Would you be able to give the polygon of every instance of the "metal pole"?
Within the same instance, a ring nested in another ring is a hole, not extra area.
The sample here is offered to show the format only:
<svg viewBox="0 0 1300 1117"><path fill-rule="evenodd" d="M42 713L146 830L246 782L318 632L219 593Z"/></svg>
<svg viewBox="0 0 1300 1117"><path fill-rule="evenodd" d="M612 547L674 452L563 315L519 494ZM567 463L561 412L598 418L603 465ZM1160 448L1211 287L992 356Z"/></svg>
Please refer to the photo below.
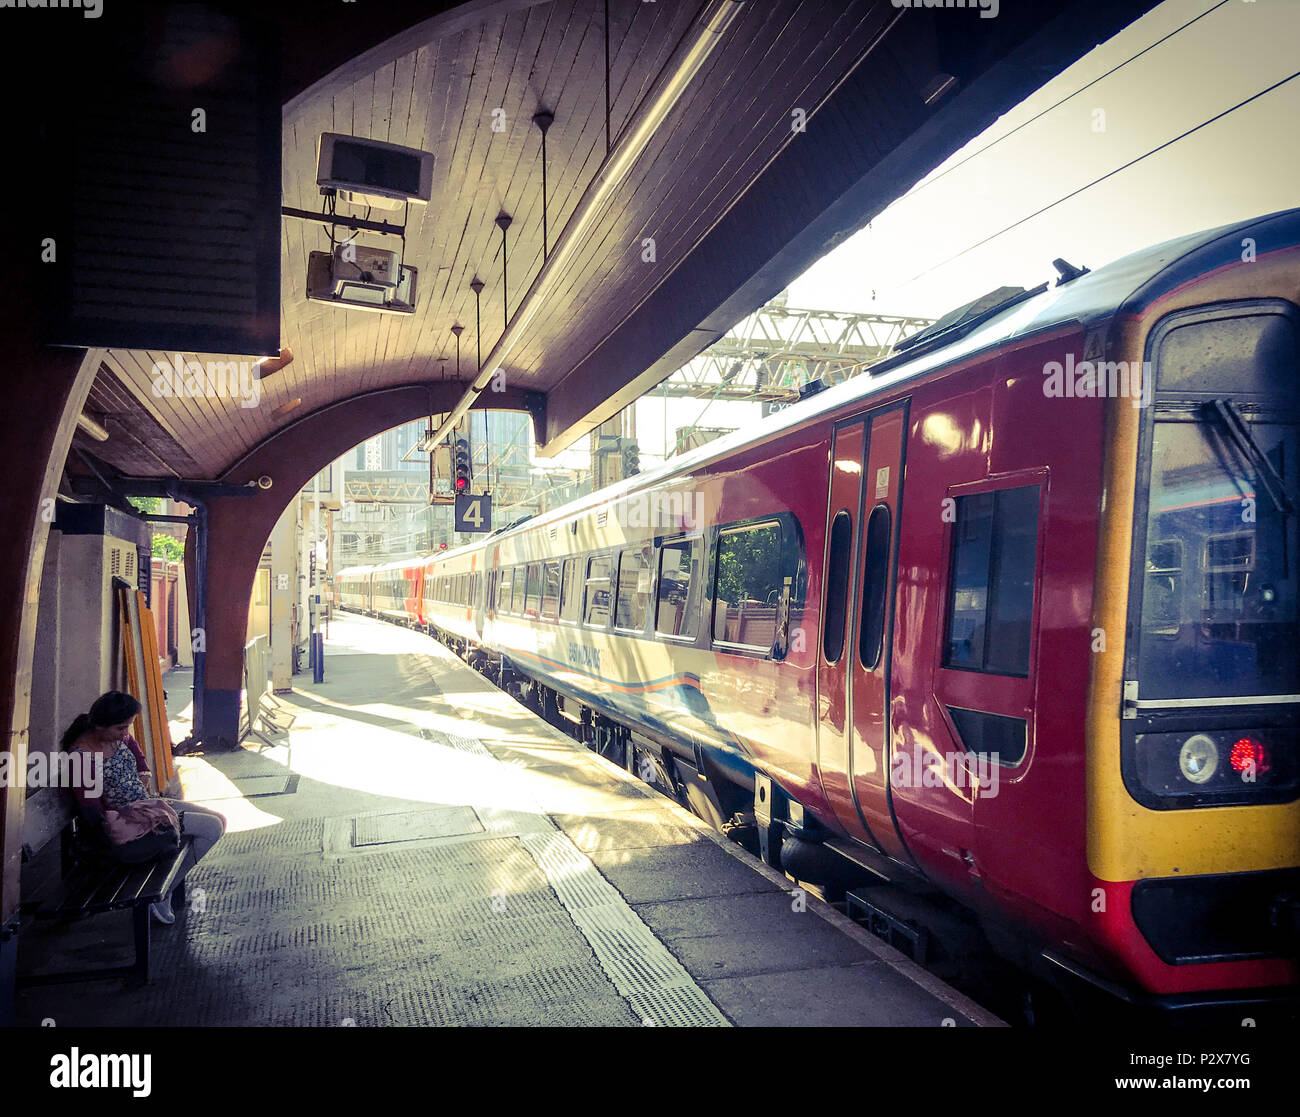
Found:
<svg viewBox="0 0 1300 1117"><path fill-rule="evenodd" d="M194 717L192 735L197 739L206 739L206 704L205 699L206 679L206 596L208 513L206 503L195 504L197 520L195 526L195 560L194 615L190 622L200 638L195 642L191 632L193 665L193 695Z"/></svg>
<svg viewBox="0 0 1300 1117"><path fill-rule="evenodd" d="M606 157L608 157L611 147L610 121L611 113L610 90L610 57L609 34L609 1L605 0L604 5L604 31L605 93L605 119Z"/></svg>
<svg viewBox="0 0 1300 1117"><path fill-rule="evenodd" d="M312 616L312 629L315 636L320 623L320 615L322 572L322 566L319 557L320 521L320 474L318 470L313 479L312 555L315 559L316 583L314 587L314 602L317 606ZM316 667L320 667L323 648L323 644L318 648L315 660Z"/></svg>

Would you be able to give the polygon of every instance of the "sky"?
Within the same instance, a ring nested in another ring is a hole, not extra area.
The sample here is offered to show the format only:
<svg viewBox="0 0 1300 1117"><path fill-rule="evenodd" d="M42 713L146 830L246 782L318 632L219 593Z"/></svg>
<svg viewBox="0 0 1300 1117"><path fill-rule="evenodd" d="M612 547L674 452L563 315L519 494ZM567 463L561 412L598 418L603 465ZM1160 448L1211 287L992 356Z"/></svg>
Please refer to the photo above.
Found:
<svg viewBox="0 0 1300 1117"><path fill-rule="evenodd" d="M1059 75L937 168L857 233L805 271L789 288L790 307L937 317L1001 285L1034 286L1054 276L1054 257L1094 269L1125 254L1183 234L1300 205L1300 76L1288 81L1300 68L1300 0L1168 0ZM737 427L756 421L758 405L684 400L665 401L650 394L635 406L643 467L657 464L679 426ZM544 464L585 468L589 460L585 441Z"/></svg>

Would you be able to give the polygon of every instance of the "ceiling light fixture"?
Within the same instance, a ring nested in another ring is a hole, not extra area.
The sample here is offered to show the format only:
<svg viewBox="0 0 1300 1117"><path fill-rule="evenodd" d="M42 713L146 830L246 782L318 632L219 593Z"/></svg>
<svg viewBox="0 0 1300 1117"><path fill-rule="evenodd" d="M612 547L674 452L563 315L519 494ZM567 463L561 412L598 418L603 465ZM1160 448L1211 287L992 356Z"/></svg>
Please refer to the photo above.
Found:
<svg viewBox="0 0 1300 1117"><path fill-rule="evenodd" d="M108 440L110 436L106 428L83 412L77 417L77 425L84 433L101 442Z"/></svg>

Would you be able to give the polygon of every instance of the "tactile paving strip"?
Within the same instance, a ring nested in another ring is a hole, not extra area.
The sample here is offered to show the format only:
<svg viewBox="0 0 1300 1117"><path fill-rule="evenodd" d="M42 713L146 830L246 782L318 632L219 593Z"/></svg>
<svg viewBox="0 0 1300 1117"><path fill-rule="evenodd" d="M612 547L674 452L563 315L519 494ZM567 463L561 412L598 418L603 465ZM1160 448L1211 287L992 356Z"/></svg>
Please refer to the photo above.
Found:
<svg viewBox="0 0 1300 1117"><path fill-rule="evenodd" d="M496 810L480 812L489 833L516 832L520 844L531 854L569 916L591 948L606 975L645 1024L685 1026L726 1026L730 1024L666 947L656 937L584 853L541 812ZM421 728L420 736L477 756L492 758L493 754L475 738Z"/></svg>
<svg viewBox="0 0 1300 1117"><path fill-rule="evenodd" d="M319 818L281 821L274 825L258 829L226 834L222 839L219 846L224 857L243 854L313 852L320 851L323 833L323 820Z"/></svg>
<svg viewBox="0 0 1300 1117"><path fill-rule="evenodd" d="M610 980L646 1024L658 1026L728 1026L729 1021L706 996L682 966L580 850L563 833L556 831L548 834L528 834L517 839L534 858L572 919L587 941Z"/></svg>

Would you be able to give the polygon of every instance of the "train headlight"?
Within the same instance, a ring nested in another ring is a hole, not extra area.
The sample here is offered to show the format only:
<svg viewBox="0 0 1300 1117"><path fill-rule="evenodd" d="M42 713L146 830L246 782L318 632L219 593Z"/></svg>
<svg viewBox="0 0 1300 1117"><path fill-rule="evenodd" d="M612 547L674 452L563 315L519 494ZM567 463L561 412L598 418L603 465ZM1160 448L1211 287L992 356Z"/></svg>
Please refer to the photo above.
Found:
<svg viewBox="0 0 1300 1117"><path fill-rule="evenodd" d="M1240 727L1135 732L1123 745L1121 767L1125 785L1138 802L1156 809L1181 809L1200 806L1239 805L1289 802L1300 796L1300 733L1291 717L1284 715L1283 723L1260 727Z"/></svg>
<svg viewBox="0 0 1300 1117"><path fill-rule="evenodd" d="M1205 734L1197 734L1187 739L1180 748L1178 760L1180 772L1185 779L1198 785L1207 783L1214 775L1218 768L1219 760L1218 748L1213 739Z"/></svg>

